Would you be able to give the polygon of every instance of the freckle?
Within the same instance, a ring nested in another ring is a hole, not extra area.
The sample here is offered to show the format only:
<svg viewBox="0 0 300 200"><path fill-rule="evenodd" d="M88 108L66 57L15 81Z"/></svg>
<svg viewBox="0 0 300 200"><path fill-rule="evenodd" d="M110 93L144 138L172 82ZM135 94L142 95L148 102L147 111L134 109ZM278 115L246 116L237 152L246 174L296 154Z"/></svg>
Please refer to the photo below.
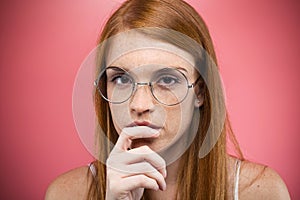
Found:
<svg viewBox="0 0 300 200"><path fill-rule="evenodd" d="M260 186L261 185L257 185L258 189Z"/></svg>

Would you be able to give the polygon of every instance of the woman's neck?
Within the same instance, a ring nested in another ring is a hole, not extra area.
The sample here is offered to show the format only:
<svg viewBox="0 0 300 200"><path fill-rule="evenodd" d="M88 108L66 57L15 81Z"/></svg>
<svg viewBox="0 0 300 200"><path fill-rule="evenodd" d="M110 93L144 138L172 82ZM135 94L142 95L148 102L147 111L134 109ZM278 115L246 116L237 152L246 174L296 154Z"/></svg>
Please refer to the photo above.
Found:
<svg viewBox="0 0 300 200"><path fill-rule="evenodd" d="M180 162L181 159L179 159L175 161L168 166L167 167L167 173L166 182L167 186L170 185L178 184L177 183L178 172L179 168Z"/></svg>
<svg viewBox="0 0 300 200"><path fill-rule="evenodd" d="M165 191L160 191L162 190L157 191L151 190L147 190L146 195L149 199L154 199L152 200L159 199L166 199L164 200L171 199L176 199L177 191L177 182L178 172L180 164L180 160L182 159L179 159L167 166L167 176L165 180L166 180L167 187Z"/></svg>

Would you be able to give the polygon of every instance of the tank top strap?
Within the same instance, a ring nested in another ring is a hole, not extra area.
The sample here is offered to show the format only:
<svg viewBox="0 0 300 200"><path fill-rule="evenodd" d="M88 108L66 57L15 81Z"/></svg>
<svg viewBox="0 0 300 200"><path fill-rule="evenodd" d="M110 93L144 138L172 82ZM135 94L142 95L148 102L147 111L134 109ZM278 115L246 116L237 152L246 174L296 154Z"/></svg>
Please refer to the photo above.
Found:
<svg viewBox="0 0 300 200"><path fill-rule="evenodd" d="M239 185L239 180L240 172L241 160L237 159L236 158L235 171L235 177L234 192L234 200L238 200L239 199L238 195Z"/></svg>
<svg viewBox="0 0 300 200"><path fill-rule="evenodd" d="M89 169L94 179L95 177L96 179L97 171L95 166L92 161L90 164L88 164Z"/></svg>

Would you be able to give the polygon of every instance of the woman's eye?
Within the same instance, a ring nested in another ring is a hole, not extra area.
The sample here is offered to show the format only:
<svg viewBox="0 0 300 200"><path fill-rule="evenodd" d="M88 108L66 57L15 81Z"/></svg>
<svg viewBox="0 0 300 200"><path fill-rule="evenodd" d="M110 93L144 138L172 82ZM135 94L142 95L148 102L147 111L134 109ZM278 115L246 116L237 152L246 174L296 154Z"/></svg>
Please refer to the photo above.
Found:
<svg viewBox="0 0 300 200"><path fill-rule="evenodd" d="M123 85L132 84L132 82L130 78L128 76L124 75L119 75L121 76L116 76L112 78L112 82L113 82L118 85Z"/></svg>
<svg viewBox="0 0 300 200"><path fill-rule="evenodd" d="M159 78L157 82L157 84L162 85L160 86L164 86L166 87L171 86L177 83L178 83L178 81L175 77L169 76L166 76Z"/></svg>

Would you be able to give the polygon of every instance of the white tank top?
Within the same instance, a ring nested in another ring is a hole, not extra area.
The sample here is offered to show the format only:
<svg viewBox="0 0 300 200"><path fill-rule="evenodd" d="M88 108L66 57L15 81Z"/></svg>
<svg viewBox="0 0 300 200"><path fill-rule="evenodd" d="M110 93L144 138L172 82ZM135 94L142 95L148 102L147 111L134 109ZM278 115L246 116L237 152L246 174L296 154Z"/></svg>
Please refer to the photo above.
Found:
<svg viewBox="0 0 300 200"><path fill-rule="evenodd" d="M234 200L238 200L239 199L238 196L239 182L240 170L241 162L238 158L236 161L235 173L235 177L234 190Z"/></svg>

